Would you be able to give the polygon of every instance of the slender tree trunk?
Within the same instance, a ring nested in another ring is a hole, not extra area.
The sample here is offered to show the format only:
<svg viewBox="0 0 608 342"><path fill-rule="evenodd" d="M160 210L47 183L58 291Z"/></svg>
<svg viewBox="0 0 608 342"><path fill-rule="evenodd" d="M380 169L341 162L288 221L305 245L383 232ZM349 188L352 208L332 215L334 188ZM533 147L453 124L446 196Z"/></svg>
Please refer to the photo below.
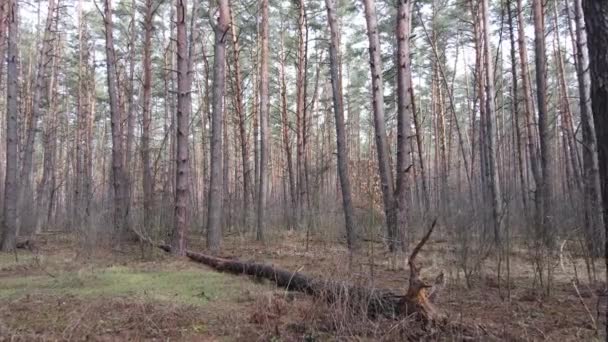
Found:
<svg viewBox="0 0 608 342"><path fill-rule="evenodd" d="M414 94L414 88L412 85L411 72L410 75L410 90L412 113L414 126L417 151L419 162L421 184L423 195L422 193L423 201L423 208L426 212L430 209L429 207L430 203L429 196L426 171L424 159L422 136L421 125L418 112L416 108L416 104Z"/></svg>
<svg viewBox="0 0 608 342"><path fill-rule="evenodd" d="M509 25L510 43L511 70L512 76L512 94L511 103L512 115L514 119L516 148L517 162L520 181L522 200L522 204L526 217L528 210L527 191L526 179L524 175L524 155L522 155L521 138L522 134L521 131L519 118L520 116L518 92L519 92L517 67L516 46L515 36L514 32L513 11L511 7L511 0L507 0L508 21Z"/></svg>
<svg viewBox="0 0 608 342"><path fill-rule="evenodd" d="M259 46L260 42L259 35L259 23L256 27L256 41L254 47L251 51L251 58L254 62L252 68L252 104L251 108L252 124L253 152L254 158L254 181L252 193L256 208L256 228L257 226L257 202L259 186L259 112L259 74L260 70L259 63Z"/></svg>
<svg viewBox="0 0 608 342"><path fill-rule="evenodd" d="M408 177L408 171L412 167L409 146L410 131L413 96L411 80L411 66L409 45L411 25L411 10L412 2L409 0L399 0L398 4L396 33L397 41L397 99L398 103L397 112L398 129L397 148L397 169L396 192L395 194L397 210L397 223L399 238L399 242L403 244L403 248L406 248L408 243L407 234L407 222L406 217L407 213Z"/></svg>
<svg viewBox="0 0 608 342"><path fill-rule="evenodd" d="M446 135L446 126L444 102L444 83L446 75L442 72L444 61L438 53L434 53L432 64L432 86L434 90L432 100L433 111L435 115L436 141L435 140L436 174L436 179L438 180L437 189L437 206L447 214L449 213L449 206L448 171ZM438 40L437 33L437 6L434 0L432 3L432 13L431 32L430 37L426 35L434 52L437 51Z"/></svg>
<svg viewBox="0 0 608 342"><path fill-rule="evenodd" d="M534 131L534 122L533 118L534 112L534 108L532 96L529 68L525 29L525 24L523 11L522 0L517 0L516 13L517 11L518 41L518 46L520 58L520 63L522 82L522 87L524 98L524 120L526 135L525 139L527 146L529 157L529 161L535 185L535 189L539 187L541 174L538 166L537 147ZM534 199L537 207L538 205L538 195Z"/></svg>
<svg viewBox="0 0 608 342"><path fill-rule="evenodd" d="M36 75L33 95L32 100L32 108L31 117L28 123L21 173L21 178L22 182L20 190L20 208L17 210L24 210L31 207L33 199L33 165L35 142L38 130L38 122L42 116L43 118L48 107L48 99L45 92L48 75L49 60L52 53L52 38L53 24L56 5L55 0L50 0L48 4L47 16L42 40L41 49L37 58ZM22 227L25 233L29 233L33 225L32 216L24 215L21 218Z"/></svg>
<svg viewBox="0 0 608 342"><path fill-rule="evenodd" d="M55 185L55 164L57 144L57 118L58 114L57 105L57 92L56 88L58 57L59 53L58 44L54 44L51 71L48 89L49 103L49 110L44 122L43 141L43 168L42 177L38 185L36 203L37 211L38 209L36 232L42 231L42 227L47 225L50 220L53 202ZM54 24L58 26L57 19Z"/></svg>
<svg viewBox="0 0 608 342"><path fill-rule="evenodd" d="M255 61L253 69L252 84L252 103L251 114L253 123L252 127L254 163L254 181L252 194L255 201L256 209L256 228L257 226L257 202L259 186L259 160L260 162L259 153L259 87L259 72L260 70L258 62L258 58L259 34L256 34L256 38L255 51L252 51L252 60Z"/></svg>
<svg viewBox="0 0 608 342"><path fill-rule="evenodd" d="M17 150L18 134L17 118L19 114L18 109L18 93L19 83L17 66L19 53L18 46L18 0L9 0L7 7L8 9L6 18L8 25L7 70L6 131L6 168L4 184L4 191L3 214L1 227L0 246L0 250L7 252L15 249L16 240L17 218L17 206L18 170L18 154Z"/></svg>
<svg viewBox="0 0 608 342"><path fill-rule="evenodd" d="M201 52L204 68L204 93L203 95L204 107L201 113L201 140L203 160L202 165L202 173L203 183L202 190L205 206L208 206L208 185L210 177L210 150L209 152L210 145L209 132L207 123L211 121L212 111L210 77L210 72L209 63L205 47L205 44L201 44ZM207 215L207 212L203 210L203 215Z"/></svg>
<svg viewBox="0 0 608 342"><path fill-rule="evenodd" d="M172 242L173 252L178 255L184 255L186 241L185 240L189 223L189 206L190 201L189 184L189 150L190 100L191 92L188 62L189 60L188 45L186 23L187 0L176 0L175 4L176 14L177 36L177 49L176 53L177 65L177 104L176 151L176 158L174 224L172 238Z"/></svg>
<svg viewBox="0 0 608 342"><path fill-rule="evenodd" d="M483 14L484 26L483 24L484 46L486 86L486 144L488 161L486 170L488 177L487 177L492 203L492 214L495 244L499 246L501 242L502 222L502 199L497 161L496 140L496 129L494 124L496 115L494 97L495 93L494 86L494 80L493 63L489 33L489 15L488 0L482 0Z"/></svg>
<svg viewBox="0 0 608 342"><path fill-rule="evenodd" d="M347 239L347 243L349 250L355 249L355 237L354 216L349 175L348 162L348 153L346 147L346 136L342 90L342 79L340 69L340 59L339 55L340 39L340 33L337 19L336 8L336 0L325 0L328 15L328 19L331 36L330 43L330 68L336 129L338 167L338 173L340 181Z"/></svg>
<svg viewBox="0 0 608 342"><path fill-rule="evenodd" d="M125 180L127 197L127 201L131 204L132 190L132 172L131 161L133 157L133 151L135 124L135 67L136 61L135 54L136 26L137 24L135 16L136 8L136 4L135 0L131 0L131 21L129 25L129 34L128 57L129 63L127 79L128 84L126 86L127 126L124 157Z"/></svg>
<svg viewBox="0 0 608 342"><path fill-rule="evenodd" d="M557 66L557 74L559 90L561 94L559 104L561 116L561 121L564 131L565 148L567 153L568 163L571 167L573 172L573 179L567 180L568 182L572 183L580 190L582 181L578 154L575 142L575 136L572 121L572 115L570 107L570 102L566 80L565 69L559 31L557 3L553 3L554 52Z"/></svg>
<svg viewBox="0 0 608 342"><path fill-rule="evenodd" d="M298 22L298 44L296 86L296 123L297 159L298 197L298 222L302 222L306 196L305 165L304 166L305 150L304 142L305 136L306 107L307 63L307 37L308 33L306 13L305 0L299 0L297 4L299 13Z"/></svg>
<svg viewBox="0 0 608 342"><path fill-rule="evenodd" d="M152 45L153 21L155 10L153 7L153 0L146 0L145 4L144 27L143 65L143 97L142 120L141 152L142 164L142 181L143 193L144 229L150 229L152 224L152 219L153 213L152 209L153 199L153 191L152 174L150 156L150 137L151 115L152 85Z"/></svg>
<svg viewBox="0 0 608 342"><path fill-rule="evenodd" d="M547 108L546 59L545 45L544 10L542 0L533 0L533 17L535 33L535 55L538 108L539 127L541 162L541 181L537 188L537 194L539 202L539 209L537 215L538 224L544 241L549 244L552 239L549 230L551 228L550 217L552 215L551 208L551 203L553 199L552 183L554 170L554 159L553 146L554 134L553 121L549 116Z"/></svg>
<svg viewBox="0 0 608 342"><path fill-rule="evenodd" d="M229 172L231 168L230 161L230 139L228 133L229 124L228 115L223 115L222 134L222 199L223 203L221 216L222 220L222 228L229 232L231 228L231 197ZM225 71L225 75L230 74L229 65L227 65L228 70ZM226 108L226 96L224 98L223 108Z"/></svg>
<svg viewBox="0 0 608 342"><path fill-rule="evenodd" d="M293 223L296 214L297 208L298 195L296 187L296 181L294 173L293 166L291 142L289 133L290 129L288 115L288 108L286 92L287 92L285 69L286 58L286 54L284 50L284 35L281 31L280 48L281 49L279 70L280 86L281 108L282 131L283 147L285 151L286 161L288 174L289 192L290 196L291 210L289 214L289 224Z"/></svg>
<svg viewBox="0 0 608 342"><path fill-rule="evenodd" d="M471 1L470 5L473 18L473 24L476 60L475 61L475 76L477 87L476 87L479 110L479 123L476 131L475 121L476 123L475 103L474 107L472 120L473 124L472 131L472 136L477 136L478 146L480 176L482 188L482 200L485 201L486 188L482 186L486 185L485 176L486 161L485 154L486 150L485 145L485 129L486 105L484 89L485 85L483 53L482 22L480 16L480 3ZM471 154L472 166L475 160L475 154ZM475 147L472 145L472 151L475 152ZM475 142L475 137L472 142Z"/></svg>
<svg viewBox="0 0 608 342"><path fill-rule="evenodd" d="M268 125L269 96L268 81L268 51L269 21L268 0L261 0L261 13L262 17L261 22L261 47L260 70L260 84L259 88L260 94L260 108L259 112L260 134L260 161L259 172L258 193L257 224L256 239L260 241L264 241L265 209L267 193L268 169L267 171L269 150L268 145L269 136Z"/></svg>
<svg viewBox="0 0 608 342"><path fill-rule="evenodd" d="M104 15L105 37L106 60L108 91L110 103L110 107L112 138L112 174L114 194L114 211L113 216L115 229L114 239L116 243L121 244L126 232L127 228L128 203L123 164L124 159L123 154L122 115L119 104L118 93L119 86L117 81L116 56L114 48L113 35L112 6L111 0L104 0Z"/></svg>
<svg viewBox="0 0 608 342"><path fill-rule="evenodd" d="M207 247L213 250L219 249L221 242L222 206L223 174L222 155L222 141L225 82L226 44L227 33L230 24L229 22L230 18L228 0L218 0L219 10L219 21L214 25L215 39L215 47L212 110L212 123L210 180L208 206L207 237Z"/></svg>
<svg viewBox="0 0 608 342"><path fill-rule="evenodd" d="M85 198L85 216L87 220L87 223L90 223L91 209L94 192L93 189L94 185L93 172L93 150L94 126L96 102L96 82L95 78L96 72L96 67L94 62L86 65L89 69L87 73L87 79L88 85L87 92L89 109L87 110L87 114L85 139L84 164L84 173L85 177L83 190ZM89 52L90 56L86 59L95 60L95 50L91 49ZM56 112L56 93L53 89L53 108ZM56 76L57 62L55 57L53 68L54 68L53 74ZM90 31L87 30L87 40L90 40ZM54 75L52 79L57 79Z"/></svg>
<svg viewBox="0 0 608 342"><path fill-rule="evenodd" d="M389 245L390 251L395 251L395 243L397 228L394 194L394 188L393 177L389 163L389 152L386 132L384 112L383 74L379 36L376 14L375 0L363 0L367 27L367 32L369 41L370 67L372 82L372 95L373 117L378 163L386 221Z"/></svg>
<svg viewBox="0 0 608 342"><path fill-rule="evenodd" d="M249 145L246 127L246 120L244 111L243 100L242 80L240 63L239 59L240 53L240 47L238 37L238 33L236 30L236 25L230 25L233 47L233 57L235 80L235 95L236 106L235 110L237 115L238 127L241 149L242 166L243 188L243 204L242 223L243 227L247 226L249 220L251 184L251 169L249 159ZM232 10L230 11L231 20L234 24L234 16Z"/></svg>
<svg viewBox="0 0 608 342"><path fill-rule="evenodd" d="M74 215L73 219L78 227L83 224L88 225L88 220L87 209L85 204L88 196L85 192L86 175L85 177L87 129L90 113L91 106L89 104L90 81L88 75L89 52L84 40L85 28L82 5L82 0L78 4L78 33L79 43L78 47L79 51L78 74L77 113L78 111L76 139L76 173L74 190L75 194Z"/></svg>

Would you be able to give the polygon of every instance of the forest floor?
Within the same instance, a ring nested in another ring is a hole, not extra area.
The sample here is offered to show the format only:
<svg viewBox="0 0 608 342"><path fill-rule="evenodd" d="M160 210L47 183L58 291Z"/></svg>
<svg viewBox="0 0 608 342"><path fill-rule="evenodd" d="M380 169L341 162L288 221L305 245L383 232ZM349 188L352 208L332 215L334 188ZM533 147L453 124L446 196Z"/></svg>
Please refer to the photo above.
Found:
<svg viewBox="0 0 608 342"><path fill-rule="evenodd" d="M159 250L134 246L126 252L114 252L92 246L86 248L72 235L58 233L37 235L35 252L21 250L16 254L0 254L0 340L74 340L119 341L127 340L248 341L405 340L409 323L363 317L336 305L329 305L311 297L278 289L269 282L253 281L248 277L223 274L184 258L172 257ZM482 273L466 286L453 252L443 240L431 240L420 256L423 278L432 279L442 270L446 273L446 284L435 304L448 319L479 332L478 340L517 340L590 341L604 339L605 283L591 287L582 278L577 292L570 281L575 274L572 261L555 269L551 295L543 298L534 286L532 262L518 252L511 255L510 300L505 287L496 282L496 264L490 260L485 262ZM224 240L223 256L269 263L291 270L324 278L341 279L371 287L384 288L399 292L406 291L408 273L401 262L389 257L382 245L368 243L351 259L343 246L293 231L273 235L265 245L253 242L248 236L232 235ZM436 334L427 339L463 340L458 334ZM191 250L204 251L199 240L191 240ZM577 260L579 278L584 274L582 261ZM605 279L603 273L597 278Z"/></svg>

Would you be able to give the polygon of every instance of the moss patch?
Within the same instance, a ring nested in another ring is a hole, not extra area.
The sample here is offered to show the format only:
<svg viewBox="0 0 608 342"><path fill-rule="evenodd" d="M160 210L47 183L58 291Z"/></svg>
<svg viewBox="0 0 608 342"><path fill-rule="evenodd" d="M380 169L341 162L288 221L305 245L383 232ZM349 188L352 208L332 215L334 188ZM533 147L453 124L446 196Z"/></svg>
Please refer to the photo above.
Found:
<svg viewBox="0 0 608 342"><path fill-rule="evenodd" d="M39 294L64 295L72 295L80 297L92 297L105 296L109 297L124 296L131 296L149 298L155 300L177 302L185 304L201 305L211 300L226 299L233 299L243 292L243 283L235 282L233 277L215 272L193 267L171 269L170 264L157 270L144 270L122 266L83 269L73 272L65 272L52 276L19 276L7 277L0 281L0 299L8 299L26 295Z"/></svg>

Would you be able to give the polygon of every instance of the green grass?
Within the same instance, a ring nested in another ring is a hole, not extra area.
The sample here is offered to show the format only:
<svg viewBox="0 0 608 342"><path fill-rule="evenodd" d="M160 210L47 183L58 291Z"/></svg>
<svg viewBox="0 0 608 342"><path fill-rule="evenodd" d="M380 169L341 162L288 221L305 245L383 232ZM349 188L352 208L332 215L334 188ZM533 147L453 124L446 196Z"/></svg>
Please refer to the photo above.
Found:
<svg viewBox="0 0 608 342"><path fill-rule="evenodd" d="M106 268L97 268L57 274L54 278L49 276L20 276L6 277L0 281L0 300L14 298L30 294L71 295L82 297L102 297L131 296L196 305L203 305L210 300L233 299L243 292L243 283L235 281L235 277L197 268L176 270L164 269L148 271L144 271L122 266L114 266Z"/></svg>
<svg viewBox="0 0 608 342"><path fill-rule="evenodd" d="M31 253L22 251L18 251L17 260L15 258L15 253L0 253L0 269L13 267L17 265L34 262L35 256Z"/></svg>

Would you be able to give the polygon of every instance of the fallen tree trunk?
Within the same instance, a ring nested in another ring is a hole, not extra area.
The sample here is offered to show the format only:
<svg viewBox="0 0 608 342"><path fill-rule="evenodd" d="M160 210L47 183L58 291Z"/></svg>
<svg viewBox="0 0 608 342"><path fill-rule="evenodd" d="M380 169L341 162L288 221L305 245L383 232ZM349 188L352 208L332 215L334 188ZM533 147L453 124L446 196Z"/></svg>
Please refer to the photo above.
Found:
<svg viewBox="0 0 608 342"><path fill-rule="evenodd" d="M282 269L266 264L227 259L187 250L185 255L192 260L209 266L221 272L236 274L243 274L274 281L276 285L290 291L297 291L325 299L330 302L347 301L349 306L360 309L369 315L376 316L380 315L392 318L414 315L419 319L427 323L435 321L438 317L437 312L429 299L428 291L435 285L430 285L420 279L420 267L415 264L416 256L434 229L435 222L420 242L414 249L409 259L410 275L409 287L406 294L402 295L386 290L363 287L341 281L327 280L320 280L303 274ZM164 244L157 246L166 251L171 253L171 246ZM443 281L443 273L436 278L436 286L439 280Z"/></svg>
<svg viewBox="0 0 608 342"><path fill-rule="evenodd" d="M209 266L219 271L238 275L243 274L272 281L279 287L284 288L289 291L297 291L325 299L331 302L346 300L354 307L359 306L370 315L382 315L390 317L396 317L404 314L403 300L405 296L395 294L391 292L366 288L339 281L316 279L298 272L293 272L276 267L272 265L252 262L247 262L222 258L186 250L186 256L192 260ZM169 246L163 245L161 248L167 251Z"/></svg>

